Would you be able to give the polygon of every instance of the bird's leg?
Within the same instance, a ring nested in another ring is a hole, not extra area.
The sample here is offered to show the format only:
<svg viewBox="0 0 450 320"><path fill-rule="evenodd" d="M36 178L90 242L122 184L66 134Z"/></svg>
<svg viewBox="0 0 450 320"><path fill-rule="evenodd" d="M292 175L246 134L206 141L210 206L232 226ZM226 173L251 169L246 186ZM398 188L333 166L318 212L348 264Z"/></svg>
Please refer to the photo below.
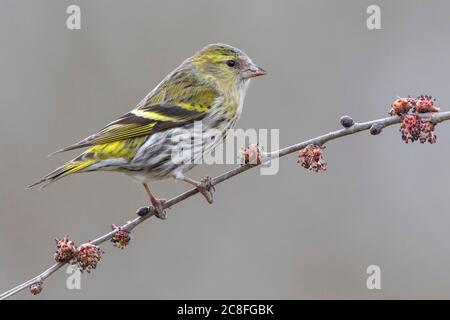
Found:
<svg viewBox="0 0 450 320"><path fill-rule="evenodd" d="M208 177L203 178L200 182L184 176L182 180L190 184L195 186L202 195L204 196L208 203L212 204L213 202L213 193L211 192L215 191L215 188L211 177L207 176Z"/></svg>
<svg viewBox="0 0 450 320"><path fill-rule="evenodd" d="M155 210L155 213L157 217L163 220L166 219L166 213L163 205L164 201L165 200L158 199L152 194L149 187L147 183L142 183L149 197L150 201L153 206Z"/></svg>

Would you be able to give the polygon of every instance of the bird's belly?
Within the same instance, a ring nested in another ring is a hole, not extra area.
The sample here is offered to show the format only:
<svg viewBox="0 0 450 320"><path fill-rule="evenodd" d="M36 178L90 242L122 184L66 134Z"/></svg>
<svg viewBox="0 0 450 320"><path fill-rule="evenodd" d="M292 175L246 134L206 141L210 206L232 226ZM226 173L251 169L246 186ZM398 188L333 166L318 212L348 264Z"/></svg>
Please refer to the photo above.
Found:
<svg viewBox="0 0 450 320"><path fill-rule="evenodd" d="M208 153L221 142L227 130L232 123L227 121L226 125L211 127L205 120L201 125L195 124L179 128L175 128L153 134L146 141L139 149L135 156L127 165L123 166L125 173L140 181L144 181L150 179L163 179L171 177L182 178L186 172L202 162L203 156Z"/></svg>

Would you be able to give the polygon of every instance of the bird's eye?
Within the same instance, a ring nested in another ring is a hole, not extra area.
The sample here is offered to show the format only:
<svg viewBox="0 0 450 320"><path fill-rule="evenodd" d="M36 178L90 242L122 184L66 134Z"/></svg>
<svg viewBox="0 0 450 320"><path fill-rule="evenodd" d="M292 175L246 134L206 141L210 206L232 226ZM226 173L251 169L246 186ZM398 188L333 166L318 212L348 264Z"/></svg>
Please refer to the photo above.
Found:
<svg viewBox="0 0 450 320"><path fill-rule="evenodd" d="M234 60L227 60L226 62L227 66L232 67L234 67L236 65L236 61Z"/></svg>

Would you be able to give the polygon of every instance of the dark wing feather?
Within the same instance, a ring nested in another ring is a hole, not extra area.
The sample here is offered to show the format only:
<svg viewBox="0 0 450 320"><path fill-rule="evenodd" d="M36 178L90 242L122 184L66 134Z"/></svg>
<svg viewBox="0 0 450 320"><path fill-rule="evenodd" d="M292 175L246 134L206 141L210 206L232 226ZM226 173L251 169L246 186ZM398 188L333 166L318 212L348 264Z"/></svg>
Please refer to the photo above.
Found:
<svg viewBox="0 0 450 320"><path fill-rule="evenodd" d="M130 138L142 136L165 130L203 119L209 109L203 109L193 106L189 108L185 103L183 106L158 104L156 105L148 105L136 109L122 116L108 125L98 132L74 144L59 150L53 153L54 154L62 152L96 145L109 143Z"/></svg>
<svg viewBox="0 0 450 320"><path fill-rule="evenodd" d="M90 146L109 143L130 138L148 135L160 131L179 126L196 121L202 120L211 109L218 96L218 92L210 86L206 85L199 81L196 75L191 69L180 67L171 74L147 97L133 110L125 114L96 133L72 145L55 152L57 153Z"/></svg>

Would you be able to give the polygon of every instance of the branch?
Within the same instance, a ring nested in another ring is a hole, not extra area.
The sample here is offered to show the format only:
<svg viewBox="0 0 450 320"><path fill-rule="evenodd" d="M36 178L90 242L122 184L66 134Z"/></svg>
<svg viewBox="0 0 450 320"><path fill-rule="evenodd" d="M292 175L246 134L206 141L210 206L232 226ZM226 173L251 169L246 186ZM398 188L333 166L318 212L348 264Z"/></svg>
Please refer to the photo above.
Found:
<svg viewBox="0 0 450 320"><path fill-rule="evenodd" d="M240 166L233 169L216 177L212 181L212 185L216 185L246 171L259 166L272 160L295 152L303 149L311 145L316 145L321 146L330 141L360 132L370 130L376 128L380 129L403 122L403 117L396 115L390 117L380 119L361 123L354 123L350 118L346 118L352 122L347 126L351 127L330 132L326 134L295 144L279 150L263 154L261 161L257 164L249 164ZM54 264L42 273L31 279L5 292L0 295L0 300L6 299L25 289L29 288L33 284L40 283L68 263L60 262ZM422 121L437 124L445 121L450 120L450 111L448 112L441 112L417 114ZM148 213L143 216L140 216L126 223L120 227L123 230L130 232L137 226L151 217L155 216L155 212L152 206L147 208ZM200 192L196 189L191 189L171 199L164 203L164 208L170 208L186 199L191 197ZM112 239L115 235L117 230L113 230L105 234L90 242L89 244L98 245Z"/></svg>

